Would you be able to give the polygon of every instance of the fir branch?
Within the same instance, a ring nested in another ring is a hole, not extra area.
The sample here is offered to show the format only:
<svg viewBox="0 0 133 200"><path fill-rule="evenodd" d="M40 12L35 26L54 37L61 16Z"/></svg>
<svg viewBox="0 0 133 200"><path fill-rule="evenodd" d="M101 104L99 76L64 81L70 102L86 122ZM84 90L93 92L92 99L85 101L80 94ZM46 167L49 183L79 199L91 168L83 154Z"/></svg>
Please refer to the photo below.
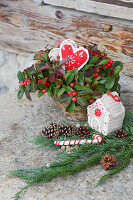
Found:
<svg viewBox="0 0 133 200"><path fill-rule="evenodd" d="M30 183L32 184L29 184L24 187L18 192L17 192L13 198L11 199L18 200L19 198L21 193L29 187L33 185L35 183Z"/></svg>
<svg viewBox="0 0 133 200"><path fill-rule="evenodd" d="M47 148L53 149L57 149L60 147L56 145L54 145L54 141L55 140L46 138L43 136L38 136L36 137L32 140L28 142L30 142L35 144L36 146L37 144L37 148L40 149L49 149Z"/></svg>
<svg viewBox="0 0 133 200"><path fill-rule="evenodd" d="M94 134L98 134L102 136L104 143L96 145L92 144L87 144L79 146L77 144L77 149L73 149L73 151L69 154L66 152L62 152L57 154L56 162L52 162L51 167L43 166L38 168L30 169L24 169L12 171L9 173L25 180L27 184L24 188L14 196L14 200L17 200L22 191L26 189L30 186L37 182L39 182L42 184L55 178L59 176L70 175L79 172L84 169L93 164L98 164L101 159L102 155L111 154L115 156L117 160L117 166L107 174L100 178L96 185L98 185L104 182L108 178L113 175L119 172L129 164L131 156L132 158L133 156L133 111L131 112L127 112L123 123L123 127L127 132L127 138L123 139L116 139L114 134L106 136L100 134L91 128L90 133L90 138ZM49 148L53 149L60 147L54 145L54 140L45 138L42 136L38 136L34 140L30 141L35 144L40 148ZM58 140L66 140L65 137L59 137ZM73 138L77 139L77 135L72 137ZM67 138L68 140L72 138Z"/></svg>

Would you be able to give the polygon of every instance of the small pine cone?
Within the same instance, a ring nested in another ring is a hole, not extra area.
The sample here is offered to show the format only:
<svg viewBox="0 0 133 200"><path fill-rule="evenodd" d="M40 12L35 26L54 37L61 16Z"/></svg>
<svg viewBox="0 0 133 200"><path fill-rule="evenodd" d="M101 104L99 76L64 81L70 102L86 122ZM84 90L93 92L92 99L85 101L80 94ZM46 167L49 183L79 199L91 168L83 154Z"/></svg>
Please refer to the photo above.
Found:
<svg viewBox="0 0 133 200"><path fill-rule="evenodd" d="M76 135L80 137L88 136L90 133L90 131L88 127L83 125L81 126L77 129L77 131Z"/></svg>
<svg viewBox="0 0 133 200"><path fill-rule="evenodd" d="M50 139L58 137L60 133L59 131L60 125L56 123L53 123L49 124L49 126L45 127L42 131L43 136L47 138L51 138Z"/></svg>
<svg viewBox="0 0 133 200"><path fill-rule="evenodd" d="M59 132L60 130L60 135L68 137L75 134L76 130L76 126L70 125L62 125L64 124L60 125Z"/></svg>
<svg viewBox="0 0 133 200"><path fill-rule="evenodd" d="M127 134L125 130L121 129L115 132L115 137L118 138L126 138L127 136Z"/></svg>
<svg viewBox="0 0 133 200"><path fill-rule="evenodd" d="M113 155L105 154L107 155L103 155L101 160L100 163L105 170L112 169L116 164L116 159Z"/></svg>

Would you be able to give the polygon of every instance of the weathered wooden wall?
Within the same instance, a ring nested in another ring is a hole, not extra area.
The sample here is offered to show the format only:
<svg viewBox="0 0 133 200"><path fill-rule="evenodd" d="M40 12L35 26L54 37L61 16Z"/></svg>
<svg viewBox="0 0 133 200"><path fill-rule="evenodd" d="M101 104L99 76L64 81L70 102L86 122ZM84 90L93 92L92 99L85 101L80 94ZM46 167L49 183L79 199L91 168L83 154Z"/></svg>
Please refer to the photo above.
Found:
<svg viewBox="0 0 133 200"><path fill-rule="evenodd" d="M17 53L26 54L26 55L39 50L47 44L53 47L55 39L63 40L67 38L70 38L76 41L80 44L92 44L101 42L107 49L107 51L112 58L122 60L125 65L124 72L132 76L133 74L133 21L119 19L106 17L102 17L102 16L59 7L48 5L51 1L51 3L58 2L53 0L47 1L43 0L48 4L44 4L39 6L35 4L32 0L0 0L0 49L5 49L5 50ZM58 1L61 5L61 3L67 1Z"/></svg>
<svg viewBox="0 0 133 200"><path fill-rule="evenodd" d="M83 1L79 0L43 0L43 2L49 4L63 7L75 9L81 11L92 13L96 13L101 15L113 17L125 19L129 20L133 20L133 0L81 0Z"/></svg>

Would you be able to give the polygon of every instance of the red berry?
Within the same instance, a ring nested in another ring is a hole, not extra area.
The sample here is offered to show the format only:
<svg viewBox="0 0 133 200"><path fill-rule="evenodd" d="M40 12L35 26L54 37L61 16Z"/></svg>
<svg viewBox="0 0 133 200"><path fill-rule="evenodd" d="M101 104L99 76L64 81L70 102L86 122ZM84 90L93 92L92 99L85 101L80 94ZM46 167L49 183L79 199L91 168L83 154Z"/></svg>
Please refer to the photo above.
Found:
<svg viewBox="0 0 133 200"><path fill-rule="evenodd" d="M104 53L104 56L107 56L107 53Z"/></svg>
<svg viewBox="0 0 133 200"><path fill-rule="evenodd" d="M76 85L74 83L70 83L70 87L74 87Z"/></svg>
<svg viewBox="0 0 133 200"><path fill-rule="evenodd" d="M77 97L80 97L80 95L77 95Z"/></svg>
<svg viewBox="0 0 133 200"><path fill-rule="evenodd" d="M42 80L38 80L38 82L42 82Z"/></svg>
<svg viewBox="0 0 133 200"><path fill-rule="evenodd" d="M111 68L111 71L113 71L113 68Z"/></svg>
<svg viewBox="0 0 133 200"><path fill-rule="evenodd" d="M103 69L103 66L101 66L100 69Z"/></svg>
<svg viewBox="0 0 133 200"><path fill-rule="evenodd" d="M73 91L72 95L75 96L77 95L77 91Z"/></svg>
<svg viewBox="0 0 133 200"><path fill-rule="evenodd" d="M110 62L109 64L107 64L108 67L112 67L111 66Z"/></svg>
<svg viewBox="0 0 133 200"><path fill-rule="evenodd" d="M46 87L49 87L50 85L50 83L48 82L46 82Z"/></svg>
<svg viewBox="0 0 133 200"><path fill-rule="evenodd" d="M106 64L105 69L108 69L108 66Z"/></svg>
<svg viewBox="0 0 133 200"><path fill-rule="evenodd" d="M37 77L35 80L35 83L38 83Z"/></svg>
<svg viewBox="0 0 133 200"><path fill-rule="evenodd" d="M46 89L42 89L42 92L45 93L46 93Z"/></svg>
<svg viewBox="0 0 133 200"><path fill-rule="evenodd" d="M68 96L73 96L72 93Z"/></svg>
<svg viewBox="0 0 133 200"><path fill-rule="evenodd" d="M27 82L25 81L22 83L25 85L27 85Z"/></svg>
<svg viewBox="0 0 133 200"><path fill-rule="evenodd" d="M78 101L77 100L76 97L73 97L72 100L74 102Z"/></svg>
<svg viewBox="0 0 133 200"><path fill-rule="evenodd" d="M96 78L98 76L100 75L97 73L95 73Z"/></svg>
<svg viewBox="0 0 133 200"><path fill-rule="evenodd" d="M23 85L19 85L19 89L21 86Z"/></svg>
<svg viewBox="0 0 133 200"><path fill-rule="evenodd" d="M70 96L71 94L71 92L67 92L67 95Z"/></svg>
<svg viewBox="0 0 133 200"><path fill-rule="evenodd" d="M43 56L44 52L42 52L41 54L40 52L40 58L42 54Z"/></svg>
<svg viewBox="0 0 133 200"><path fill-rule="evenodd" d="M45 85L48 83L46 81L42 83Z"/></svg>
<svg viewBox="0 0 133 200"><path fill-rule="evenodd" d="M107 74L110 75L110 73Z"/></svg>
<svg viewBox="0 0 133 200"><path fill-rule="evenodd" d="M89 103L92 103L92 99L89 99Z"/></svg>
<svg viewBox="0 0 133 200"><path fill-rule="evenodd" d="M27 80L27 84L28 83L32 80L28 78L27 78L26 82Z"/></svg>
<svg viewBox="0 0 133 200"><path fill-rule="evenodd" d="M111 59L110 64L113 64L113 61Z"/></svg>
<svg viewBox="0 0 133 200"><path fill-rule="evenodd" d="M35 64L34 67L36 68L38 64Z"/></svg>
<svg viewBox="0 0 133 200"><path fill-rule="evenodd" d="M96 72L100 72L100 69L97 69Z"/></svg>
<svg viewBox="0 0 133 200"><path fill-rule="evenodd" d="M23 80L21 80L20 83L23 83Z"/></svg>

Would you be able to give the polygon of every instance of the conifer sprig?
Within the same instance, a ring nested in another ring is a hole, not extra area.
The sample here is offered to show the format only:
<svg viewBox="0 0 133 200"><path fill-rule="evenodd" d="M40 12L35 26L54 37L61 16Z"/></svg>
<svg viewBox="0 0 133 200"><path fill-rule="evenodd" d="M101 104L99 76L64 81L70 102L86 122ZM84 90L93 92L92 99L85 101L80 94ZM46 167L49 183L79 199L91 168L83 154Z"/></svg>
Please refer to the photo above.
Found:
<svg viewBox="0 0 133 200"><path fill-rule="evenodd" d="M72 150L70 154L64 151L57 154L56 162L53 161L50 166L43 166L38 168L30 169L24 169L12 171L11 170L10 174L16 176L25 180L27 185L23 188L14 196L14 200L18 200L21 193L26 189L31 186L35 183L39 182L42 184L47 182L59 176L70 175L77 173L84 169L93 164L97 164L100 162L102 155L111 154L115 156L117 160L117 164L116 167L100 178L96 185L97 186L105 181L106 179L122 170L129 164L130 160L133 156L133 111L129 111L131 112L126 112L126 114L123 125L123 129L127 132L127 137L124 139L117 139L114 134L107 136L102 136L104 143L96 145L92 144L88 144L77 146L77 148ZM45 138L41 136L39 136L33 140L32 139L32 143L36 144L40 148L49 148L51 149L60 148L54 145L54 140ZM91 129L90 138L93 134L97 134L97 132ZM61 136L59 139L66 139ZM82 124L86 123L84 120ZM75 139L78 139L77 135Z"/></svg>

